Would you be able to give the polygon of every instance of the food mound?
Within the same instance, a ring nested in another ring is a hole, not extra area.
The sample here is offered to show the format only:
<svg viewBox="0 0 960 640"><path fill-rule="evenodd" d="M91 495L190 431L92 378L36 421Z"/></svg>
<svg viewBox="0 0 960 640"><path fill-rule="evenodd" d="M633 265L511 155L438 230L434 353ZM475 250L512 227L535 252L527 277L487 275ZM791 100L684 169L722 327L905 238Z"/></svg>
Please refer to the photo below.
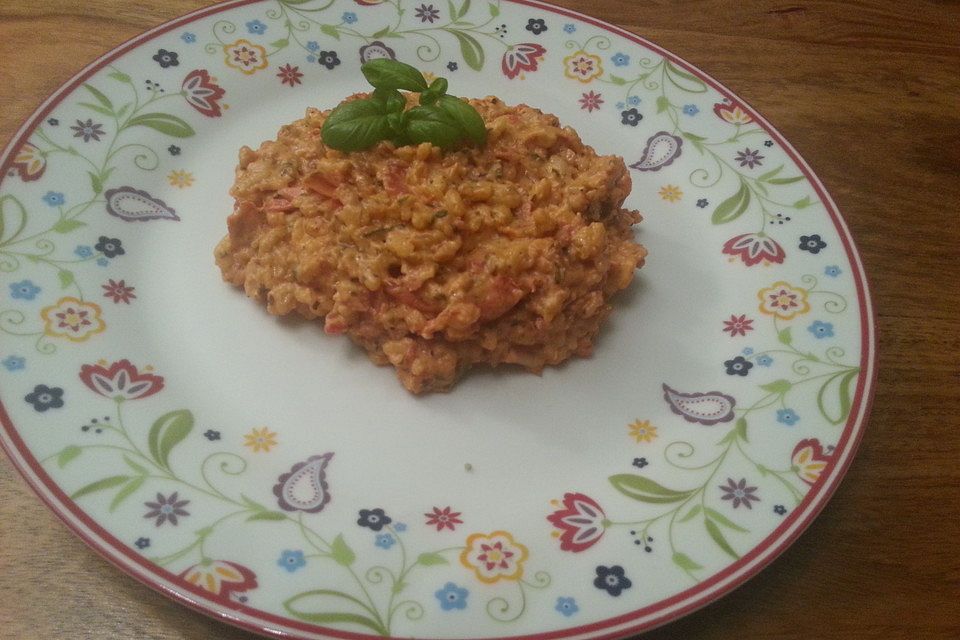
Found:
<svg viewBox="0 0 960 640"><path fill-rule="evenodd" d="M639 213L621 207L632 185L622 158L599 155L555 117L525 105L508 106L495 97L467 101L482 115L488 133L485 146L446 151L427 143L397 147L385 140L364 151L345 153L323 145L320 129L329 113L310 108L304 118L282 128L277 139L263 143L258 150L242 147L231 194L236 200L226 236L215 249L216 261L227 282L242 287L249 297L264 301L270 314L323 318L327 334L347 334L376 364L393 364L403 385L414 394L448 389L473 365L511 363L536 372L574 356L589 356L602 323L611 311L611 296L628 286L647 251L633 240L631 226L641 219Z"/></svg>

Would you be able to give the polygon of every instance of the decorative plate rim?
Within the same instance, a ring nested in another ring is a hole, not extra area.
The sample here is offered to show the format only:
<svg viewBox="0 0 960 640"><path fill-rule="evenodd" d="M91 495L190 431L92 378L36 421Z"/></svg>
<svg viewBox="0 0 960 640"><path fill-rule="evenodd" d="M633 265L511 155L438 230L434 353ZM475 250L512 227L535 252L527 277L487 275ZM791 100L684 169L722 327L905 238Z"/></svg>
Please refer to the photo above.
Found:
<svg viewBox="0 0 960 640"><path fill-rule="evenodd" d="M847 224L818 176L788 140L752 107L703 70L650 41L621 27L570 9L535 0L505 0L513 3L576 19L643 46L698 77L725 97L734 98L777 142L813 186L842 241L844 253L853 270L861 330L861 374L852 399L852 408L837 444L838 459L783 522L741 558L700 583L646 607L589 624L544 633L504 636L504 640L548 640L556 638L621 638L669 623L721 598L753 577L789 548L821 512L838 487L858 451L872 408L877 380L877 326L870 286L861 258ZM189 608L242 629L281 637L365 639L375 636L308 624L262 611L237 610L175 582L175 574L150 562L130 549L100 525L64 493L26 447L2 402L0 402L0 448L43 503L77 536L115 567L152 589ZM73 93L88 78L114 60L161 35L202 18L260 2L264 0L226 0L177 17L129 39L89 63L47 97L14 134L0 155L0 176L10 169L16 149L25 143L30 133L63 99Z"/></svg>

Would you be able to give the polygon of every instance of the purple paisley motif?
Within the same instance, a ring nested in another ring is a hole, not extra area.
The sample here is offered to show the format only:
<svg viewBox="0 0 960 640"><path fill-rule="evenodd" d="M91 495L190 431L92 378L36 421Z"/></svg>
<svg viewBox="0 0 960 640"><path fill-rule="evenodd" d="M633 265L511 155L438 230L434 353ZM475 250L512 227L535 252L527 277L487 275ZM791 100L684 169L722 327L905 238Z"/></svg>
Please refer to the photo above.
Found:
<svg viewBox="0 0 960 640"><path fill-rule="evenodd" d="M683 142L681 138L664 131L660 131L649 138L640 160L628 166L641 171L657 171L670 164L681 155Z"/></svg>
<svg viewBox="0 0 960 640"><path fill-rule="evenodd" d="M286 511L301 511L309 513L320 512L331 499L328 485L325 478L325 468L334 454L329 452L324 454L312 456L305 461L295 464L288 473L283 474L278 478L278 482L273 488L273 493L277 496L279 506Z"/></svg>
<svg viewBox="0 0 960 640"><path fill-rule="evenodd" d="M394 50L381 41L377 40L360 48L359 53L361 63L365 63L375 59L388 59L395 60L396 56Z"/></svg>
<svg viewBox="0 0 960 640"><path fill-rule="evenodd" d="M160 200L143 191L128 186L124 186L119 188L106 190L104 194L106 201L106 209L108 213L123 220L133 222L160 219L164 219L176 221L180 220L175 211Z"/></svg>
<svg viewBox="0 0 960 640"><path fill-rule="evenodd" d="M733 409L736 403L735 398L717 391L705 393L683 393L670 388L667 384L663 384L664 398L670 406L673 412L681 416L687 421L710 426L722 422L727 422L733 419L734 415Z"/></svg>

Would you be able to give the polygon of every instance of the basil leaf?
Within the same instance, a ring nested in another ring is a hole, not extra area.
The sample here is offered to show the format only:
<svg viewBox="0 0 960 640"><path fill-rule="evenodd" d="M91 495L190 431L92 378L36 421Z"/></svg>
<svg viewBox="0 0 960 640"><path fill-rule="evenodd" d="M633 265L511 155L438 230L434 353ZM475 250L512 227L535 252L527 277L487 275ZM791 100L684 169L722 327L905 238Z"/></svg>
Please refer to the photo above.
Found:
<svg viewBox="0 0 960 640"><path fill-rule="evenodd" d="M392 135L402 137L405 127L405 120L402 112L392 112L387 114L386 119Z"/></svg>
<svg viewBox="0 0 960 640"><path fill-rule="evenodd" d="M444 78L438 77L430 84L429 89L436 92L440 95L446 94L448 87L448 81Z"/></svg>
<svg viewBox="0 0 960 640"><path fill-rule="evenodd" d="M466 137L464 132L456 120L452 119L440 108L436 106L420 106L409 109L405 114L407 121L405 131L406 137L414 144L428 142L443 149L448 149L454 147Z"/></svg>
<svg viewBox="0 0 960 640"><path fill-rule="evenodd" d="M369 83L379 89L387 89L415 91L419 92L429 88L421 72L411 65L397 61L383 58L369 61L361 65L361 71Z"/></svg>
<svg viewBox="0 0 960 640"><path fill-rule="evenodd" d="M391 129L387 117L386 104L370 99L361 99L343 103L335 108L325 121L321 131L323 142L329 147L343 151L355 151L367 149L380 141L390 137Z"/></svg>
<svg viewBox="0 0 960 640"><path fill-rule="evenodd" d="M445 95L438 98L437 107L450 119L457 123L465 135L474 143L479 145L485 142L487 133L483 119L477 111L468 103L454 96Z"/></svg>
<svg viewBox="0 0 960 640"><path fill-rule="evenodd" d="M434 105L440 98L446 94L448 84L445 78L437 78L427 89L421 92L419 102L422 105Z"/></svg>
<svg viewBox="0 0 960 640"><path fill-rule="evenodd" d="M402 113L406 106L406 99L397 89L378 89L374 90L371 96L372 99L379 102L384 106L384 110L388 113Z"/></svg>

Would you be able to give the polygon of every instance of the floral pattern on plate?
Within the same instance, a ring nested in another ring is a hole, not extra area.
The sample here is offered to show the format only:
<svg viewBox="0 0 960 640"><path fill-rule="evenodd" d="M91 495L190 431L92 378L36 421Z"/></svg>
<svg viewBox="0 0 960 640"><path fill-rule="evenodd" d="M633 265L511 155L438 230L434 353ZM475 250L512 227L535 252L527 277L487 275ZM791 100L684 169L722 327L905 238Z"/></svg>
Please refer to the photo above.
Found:
<svg viewBox="0 0 960 640"><path fill-rule="evenodd" d="M858 263L822 189L788 146L746 105L681 60L585 17L533 3L494 1L273 0L213 8L141 42L93 70L37 117L5 158L0 193L0 395L11 417L1 440L19 466L64 494L59 508L80 510L82 523L102 532L95 547L134 559L142 578L167 581L180 594L255 630L278 626L297 638L331 631L370 635L444 637L467 630L482 637L574 630L588 624L600 636L617 626L625 635L648 627L663 600L698 590L718 574L742 571L745 555L775 550L792 522L808 522L829 482L835 484L861 433L870 361L870 314ZM487 82L511 101L537 103L538 87L556 87L556 107L590 143L596 134L616 142L645 201L647 225L681 225L694 231L690 256L725 284L723 300L699 308L713 332L698 362L679 373L640 375L636 391L655 402L605 419L603 464L571 470L559 486L528 496L543 507L512 511L502 506L518 495L485 502L463 488L434 483L428 492L399 495L357 475L367 454L394 464L394 452L359 452L335 433L307 451L283 413L238 423L224 421L186 383L147 364L159 357L139 328L166 290L155 270L170 270L152 243L181 243L203 211L194 200L212 178L202 147L258 95L277 93L311 104L311 86L347 87L362 61L397 58L460 83Z"/></svg>

